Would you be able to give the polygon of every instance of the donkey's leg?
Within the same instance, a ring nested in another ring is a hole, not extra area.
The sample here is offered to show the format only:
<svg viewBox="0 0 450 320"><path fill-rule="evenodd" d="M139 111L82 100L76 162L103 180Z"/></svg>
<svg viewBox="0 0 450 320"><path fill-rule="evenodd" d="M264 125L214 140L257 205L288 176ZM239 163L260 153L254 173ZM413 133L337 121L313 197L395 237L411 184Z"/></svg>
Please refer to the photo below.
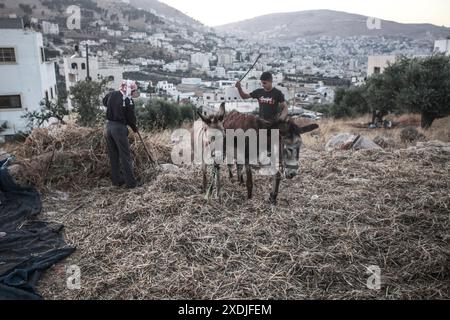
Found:
<svg viewBox="0 0 450 320"><path fill-rule="evenodd" d="M239 164L235 165L237 166L237 173L239 184L243 185L244 184L243 169L244 165Z"/></svg>
<svg viewBox="0 0 450 320"><path fill-rule="evenodd" d="M228 169L229 178L232 182L233 178L233 171L232 173L233 168L233 164L230 165L230 164L227 165Z"/></svg>
<svg viewBox="0 0 450 320"><path fill-rule="evenodd" d="M278 171L276 175L273 176L273 180L272 191L270 195L270 203L276 205L277 203L277 198L278 196L281 179L281 173Z"/></svg>
<svg viewBox="0 0 450 320"><path fill-rule="evenodd" d="M221 182L220 167L219 165L215 165L215 180L216 192L216 196L219 202L221 202Z"/></svg>
<svg viewBox="0 0 450 320"><path fill-rule="evenodd" d="M250 165L246 165L245 167L246 171L246 176L247 180L246 183L248 195L248 199L251 199L253 196L253 184L252 169Z"/></svg>

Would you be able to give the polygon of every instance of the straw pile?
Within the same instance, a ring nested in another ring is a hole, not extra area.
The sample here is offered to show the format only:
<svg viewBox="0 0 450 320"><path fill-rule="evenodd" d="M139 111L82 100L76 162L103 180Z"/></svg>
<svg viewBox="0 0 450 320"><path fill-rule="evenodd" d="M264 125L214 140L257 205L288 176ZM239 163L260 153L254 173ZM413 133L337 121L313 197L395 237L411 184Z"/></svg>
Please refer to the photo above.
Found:
<svg viewBox="0 0 450 320"><path fill-rule="evenodd" d="M103 128L82 128L74 126L63 126L46 129L36 129L14 153L19 160L19 164L25 167L26 173L30 181L42 189L55 187L60 188L68 188L93 187L97 186L101 180L109 176L106 142ZM151 170L151 164L144 150L144 145L130 132L131 149L135 163L135 172L138 178L145 179ZM158 161L170 161L170 154L171 150L167 143L170 136L162 134L144 134L143 138L150 151Z"/></svg>
<svg viewBox="0 0 450 320"><path fill-rule="evenodd" d="M77 246L77 252L61 265L56 266L46 274L38 289L48 299L319 299L431 299L450 298L450 248L449 244L450 168L448 145L440 146L436 143L429 147L425 143L418 148L369 151L339 151L330 153L320 150L304 149L301 156L301 173L295 180L282 182L279 206L269 206L268 199L271 181L265 177L256 177L254 200L247 201L245 188L224 178L223 202L206 204L200 191L201 175L198 169L183 168L179 173L160 173L137 190L126 190L110 187L107 179L95 181L96 188L60 190L54 188L45 195L45 218L65 224L68 242ZM85 150L85 154L76 157L93 161L82 164L86 171L72 173L81 178L93 174L105 178L104 148L100 132L93 131L82 139L47 141L47 136L35 134L26 144L26 156L33 157L56 151ZM81 291L67 290L64 265L78 265L81 269ZM381 290L367 289L367 266L378 265L381 270ZM65 181L61 176L55 176L55 163L46 180ZM156 149L156 143L148 143L160 159L167 154Z"/></svg>

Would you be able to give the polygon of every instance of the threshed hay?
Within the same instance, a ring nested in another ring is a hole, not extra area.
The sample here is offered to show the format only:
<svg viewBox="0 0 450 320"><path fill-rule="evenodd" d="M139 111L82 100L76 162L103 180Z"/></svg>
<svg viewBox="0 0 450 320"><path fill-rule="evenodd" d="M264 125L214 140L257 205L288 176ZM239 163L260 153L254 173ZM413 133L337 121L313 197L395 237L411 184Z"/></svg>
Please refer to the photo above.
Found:
<svg viewBox="0 0 450 320"><path fill-rule="evenodd" d="M330 299L433 299L450 298L450 215L450 153L447 144L422 144L414 148L365 151L336 151L329 153L319 149L305 148L301 155L301 173L295 180L282 182L279 204L276 208L268 203L270 180L265 177L256 177L254 199L247 201L245 188L224 178L223 202L206 203L201 192L201 175L198 169L182 168L175 172L160 171L156 176L138 143L131 137L137 173L148 178L144 186L134 190L127 190L111 187L107 177L107 163L102 130L69 127L60 132L35 131L19 151L21 161L31 163L38 158L42 164L35 172L37 181L44 185L44 218L65 224L68 242L77 246L77 252L63 263L81 267L81 290L67 290L66 285L67 276L63 265L56 266L46 274L38 289L47 299ZM169 133L157 135L146 134L145 138L151 151L162 163L167 162L170 152ZM369 266L378 266L381 271L381 290L372 290L367 287Z"/></svg>
<svg viewBox="0 0 450 320"><path fill-rule="evenodd" d="M89 186L93 187L97 186L100 180L109 176L109 168L104 128L84 128L73 126L65 126L48 129L35 129L15 153L21 163L25 168L32 183L42 188L49 187L76 188ZM132 154L135 162L135 172L138 178L145 180L151 168L151 164L141 142L130 132L130 141ZM161 134L144 134L143 137L146 144L157 159L162 162L170 161L170 150L169 140L170 136Z"/></svg>

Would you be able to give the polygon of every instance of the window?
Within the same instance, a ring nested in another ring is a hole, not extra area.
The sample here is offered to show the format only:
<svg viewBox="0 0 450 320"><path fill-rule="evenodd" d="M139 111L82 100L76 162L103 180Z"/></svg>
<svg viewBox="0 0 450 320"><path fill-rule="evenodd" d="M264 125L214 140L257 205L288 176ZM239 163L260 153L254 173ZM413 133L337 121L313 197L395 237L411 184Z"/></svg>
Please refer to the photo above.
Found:
<svg viewBox="0 0 450 320"><path fill-rule="evenodd" d="M381 68L379 67L374 67L374 74L380 74L381 72Z"/></svg>
<svg viewBox="0 0 450 320"><path fill-rule="evenodd" d="M108 78L108 82L109 80L110 82L115 80L114 76L109 76Z"/></svg>
<svg viewBox="0 0 450 320"><path fill-rule="evenodd" d="M0 109L18 109L22 108L21 99L20 95L3 95L1 96L0 97Z"/></svg>
<svg viewBox="0 0 450 320"><path fill-rule="evenodd" d="M49 101L49 95L48 91L45 91L45 97L46 101Z"/></svg>
<svg viewBox="0 0 450 320"><path fill-rule="evenodd" d="M72 63L71 66L72 69L78 69L78 64L76 63Z"/></svg>
<svg viewBox="0 0 450 320"><path fill-rule="evenodd" d="M53 88L50 88L50 95L51 99L54 99L54 93Z"/></svg>
<svg viewBox="0 0 450 320"><path fill-rule="evenodd" d="M0 63L2 64L11 63L15 63L16 61L15 49L13 48L0 48Z"/></svg>
<svg viewBox="0 0 450 320"><path fill-rule="evenodd" d="M45 52L43 47L40 48L41 56L41 61L43 64L46 60L45 59Z"/></svg>
<svg viewBox="0 0 450 320"><path fill-rule="evenodd" d="M87 64L83 63L81 65L82 70L86 70L86 65Z"/></svg>
<svg viewBox="0 0 450 320"><path fill-rule="evenodd" d="M53 92L55 92L55 96L58 96L58 90L56 84L54 88L55 91Z"/></svg>

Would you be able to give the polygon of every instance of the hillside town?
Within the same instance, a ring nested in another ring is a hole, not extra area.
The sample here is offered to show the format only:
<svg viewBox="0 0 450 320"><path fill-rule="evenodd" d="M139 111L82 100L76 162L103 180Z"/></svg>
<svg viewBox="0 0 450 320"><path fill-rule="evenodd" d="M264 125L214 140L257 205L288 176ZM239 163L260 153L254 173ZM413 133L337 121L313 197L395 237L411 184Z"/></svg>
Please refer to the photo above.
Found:
<svg viewBox="0 0 450 320"><path fill-rule="evenodd" d="M0 120L3 129L2 135L10 135L27 129L22 116L24 106L28 110L39 109L41 99L55 100L59 97L65 100L66 107L72 109L70 90L75 84L88 78L95 80L105 79L109 89L116 89L125 78L137 81L141 90L141 99L144 103L150 99L160 97L179 103L190 103L211 111L222 102L227 102L227 108L251 113L258 107L255 101L242 101L234 85L246 72L260 53L262 57L243 81L245 91L251 91L260 87L259 77L263 71L270 70L274 75L274 84L281 89L289 102L291 113L316 118L321 116L307 111L311 105L332 103L336 86L360 86L367 77L380 72L400 55L415 56L426 56L436 51L449 52L449 39L437 40L434 45L432 40L416 40L403 37L325 37L298 39L292 45L283 47L266 45L228 35L221 35L210 28L194 26L165 17L153 10L150 14L151 19L144 29L118 23L114 20L91 17L82 30L72 30L56 19L49 21L30 16L25 19L12 13L0 18L2 73L22 75L34 70L33 85L35 89L28 92L22 92L23 78L1 77L2 110ZM26 56L21 56L23 51L30 53ZM30 67L39 63L40 68ZM159 19L165 21L155 23Z"/></svg>
<svg viewBox="0 0 450 320"><path fill-rule="evenodd" d="M450 2L441 0L315 1L232 0L228 1L143 0L2 0L0 4L0 304L3 300L136 301L149 303L152 312L182 319L248 318L289 319L311 301L436 301L450 298L450 182L450 15Z"/></svg>

